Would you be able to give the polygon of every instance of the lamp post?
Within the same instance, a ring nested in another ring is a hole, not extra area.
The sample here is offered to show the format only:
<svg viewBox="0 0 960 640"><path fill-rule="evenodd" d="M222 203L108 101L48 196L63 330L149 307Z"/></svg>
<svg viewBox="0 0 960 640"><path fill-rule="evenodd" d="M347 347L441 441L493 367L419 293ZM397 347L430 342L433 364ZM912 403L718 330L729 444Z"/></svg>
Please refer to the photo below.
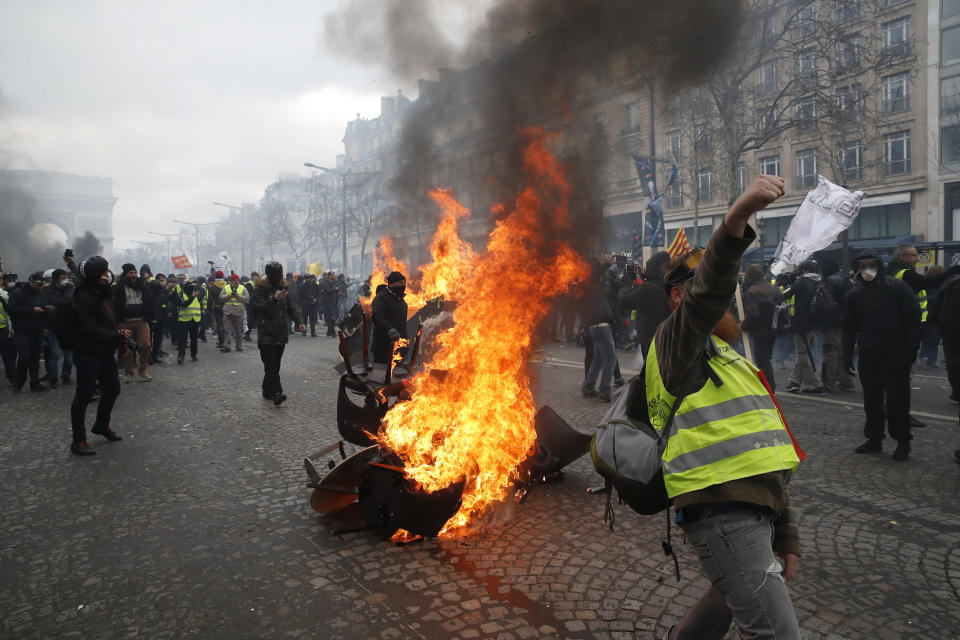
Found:
<svg viewBox="0 0 960 640"><path fill-rule="evenodd" d="M199 228L202 226L209 226L218 224L217 222L203 223L198 223L188 222L177 220L173 220L173 222L181 224L189 225L194 227L195 231L195 242L196 252L195 256L198 263L198 268L201 261L199 254Z"/></svg>
<svg viewBox="0 0 960 640"><path fill-rule="evenodd" d="M245 229L243 208L219 202L213 202L213 205L227 208L231 210L239 210L240 220L241 252L241 273L246 273L245 262Z"/></svg>
<svg viewBox="0 0 960 640"><path fill-rule="evenodd" d="M339 178L341 182L342 217L341 222L342 250L342 271L345 275L348 269L347 260L347 220L346 197L346 176L348 172L344 172L313 164L305 161L304 166L324 171L333 175Z"/></svg>
<svg viewBox="0 0 960 640"><path fill-rule="evenodd" d="M146 233L153 235L162 236L166 238L167 258L171 260L169 244L171 237L179 237L179 234L171 234L149 231Z"/></svg>

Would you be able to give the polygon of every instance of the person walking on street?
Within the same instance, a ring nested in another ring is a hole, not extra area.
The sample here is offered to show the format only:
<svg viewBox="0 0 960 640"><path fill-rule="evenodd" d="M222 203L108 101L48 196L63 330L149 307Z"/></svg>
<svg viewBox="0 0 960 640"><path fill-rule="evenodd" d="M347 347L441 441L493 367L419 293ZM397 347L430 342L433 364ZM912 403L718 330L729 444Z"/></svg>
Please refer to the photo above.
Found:
<svg viewBox="0 0 960 640"><path fill-rule="evenodd" d="M843 301L848 291L853 287L853 283L849 277L840 272L839 265L835 259L827 258L821 261L820 267L824 285L835 303L836 311L823 319L823 336L822 381L826 390L831 393L854 390L853 378L845 365L842 346L842 315Z"/></svg>
<svg viewBox="0 0 960 640"><path fill-rule="evenodd" d="M299 326L301 333L305 333L306 328L302 323L289 293L287 280L283 276L283 269L279 262L269 262L265 268L266 277L257 279L252 304L258 318L257 335L258 348L264 369L262 388L263 398L271 400L276 405L283 403L287 398L283 391L279 373L283 354L289 338L288 325L290 321Z"/></svg>
<svg viewBox="0 0 960 640"><path fill-rule="evenodd" d="M332 272L328 272L323 280L320 284L320 299L323 309L324 320L327 326L326 337L335 337L335 324L337 317L337 312L339 295L339 291L336 281Z"/></svg>
<svg viewBox="0 0 960 640"><path fill-rule="evenodd" d="M602 282L607 266L595 261L590 283L582 300L582 315L586 329L590 335L593 352L592 360L581 387L582 397L595 397L604 402L611 402L611 383L616 362L616 352L614 340L613 325L616 321L615 315L611 307L609 298ZM596 387L599 377L599 392Z"/></svg>
<svg viewBox="0 0 960 640"><path fill-rule="evenodd" d="M220 291L220 298L223 302L223 320L225 328L228 332L223 352L230 352L230 335L234 340L236 351L243 351L242 346L244 335L243 327L244 323L245 306L250 302L246 287L241 284L238 274L232 274L229 283Z"/></svg>
<svg viewBox="0 0 960 640"><path fill-rule="evenodd" d="M178 365L183 365L185 358L186 346L188 335L190 342L191 361L197 361L198 341L198 336L201 326L201 318L203 311L201 303L202 289L202 279L198 282L190 282L180 285L179 291L174 297L177 310L178 324L177 329Z"/></svg>
<svg viewBox="0 0 960 640"><path fill-rule="evenodd" d="M298 293L298 301L301 312L301 317L304 323L309 325L311 336L316 338L316 327L318 319L317 307L320 295L320 288L316 281L315 275L310 274L306 274L304 283L300 287Z"/></svg>
<svg viewBox="0 0 960 640"><path fill-rule="evenodd" d="M218 269L215 273L215 280L208 284L209 298L212 309L212 316L217 338L217 349L229 351L229 340L223 320L223 306L225 301L221 297L223 290L227 284L224 279L224 272Z"/></svg>
<svg viewBox="0 0 960 640"><path fill-rule="evenodd" d="M823 280L818 271L818 266L815 260L804 260L798 267L799 276L788 291L784 293L784 297L793 297L795 308L793 324L796 352L796 362L789 378L786 390L792 393L802 392L813 395L825 395L826 391L816 371L816 356L822 344L822 321L817 317L812 304Z"/></svg>
<svg viewBox="0 0 960 640"><path fill-rule="evenodd" d="M241 279L247 291L250 302L246 306L246 330L244 336L245 341L252 341L250 334L252 330L256 330L256 315L252 305L254 289L254 281L260 277L259 272L253 271L249 279L245 277Z"/></svg>
<svg viewBox="0 0 960 640"><path fill-rule="evenodd" d="M149 305L150 354L148 360L148 365L162 364L160 357L164 330L164 325L167 321L167 314L168 292L166 288L166 276L161 273L149 280L146 285Z"/></svg>
<svg viewBox="0 0 960 640"><path fill-rule="evenodd" d="M866 419L864 429L866 441L854 451L861 454L881 452L885 421L891 437L898 442L892 458L897 461L907 461L911 450L910 399L910 371L919 351L921 336L921 305L911 288L898 278L883 275L883 264L875 250L866 249L854 261L857 273L855 286L846 294L843 312L843 355L848 370L853 371L854 344L858 347L859 355L857 366L863 391L863 400Z"/></svg>
<svg viewBox="0 0 960 640"><path fill-rule="evenodd" d="M408 306L404 300L406 280L402 273L395 271L387 275L387 286L377 293L371 305L371 313L373 326L372 337L372 353L374 363L389 364L393 356L394 344L401 339L407 339L407 316Z"/></svg>
<svg viewBox="0 0 960 640"><path fill-rule="evenodd" d="M712 586L667 634L668 640L723 638L733 622L741 637L798 640L801 633L786 584L796 576L800 553L799 533L786 485L800 461L776 404L761 382L755 367L733 350L731 343L739 339L739 328L728 308L736 289L739 264L744 251L756 240L756 233L747 223L751 216L784 195L783 178L761 175L732 205L710 241L700 263L693 268L682 258L670 262L664 278L672 312L658 329L647 355L643 375L631 380L626 400L627 414L653 426L657 432L668 431L661 464L666 492L678 511L676 520L698 553L700 563Z"/></svg>
<svg viewBox="0 0 960 640"><path fill-rule="evenodd" d="M81 262L78 270L80 283L74 297L75 333L74 359L77 379L75 394L70 410L72 430L71 453L83 456L95 455L96 451L89 447L86 439L85 416L87 407L98 388L101 395L97 406L96 419L90 431L111 441L119 441L123 439L110 426L112 409L121 390L115 353L125 347L125 341L133 335L117 326L111 302L111 285L113 278L107 260L99 256L90 256Z"/></svg>
<svg viewBox="0 0 960 640"><path fill-rule="evenodd" d="M73 355L72 329L70 320L74 291L74 287L67 271L59 268L52 271L51 281L44 289L44 298L46 305L53 307L48 318L48 333L46 338L47 346L45 351L46 377L51 390L57 387L58 380L66 385L72 383Z"/></svg>
<svg viewBox="0 0 960 640"><path fill-rule="evenodd" d="M17 352L17 371L14 392L19 393L29 377L31 391L49 391L49 387L41 383L39 372L39 363L44 335L48 330L48 318L54 307L43 300L43 273L38 271L29 276L28 282L15 287L10 293L8 307L15 331L14 342Z"/></svg>
<svg viewBox="0 0 960 640"><path fill-rule="evenodd" d="M955 402L960 401L960 275L954 275L949 278L941 285L939 294L929 309L928 323L934 323L938 326L943 345L946 368L947 378L951 388L949 399Z"/></svg>
<svg viewBox="0 0 960 640"><path fill-rule="evenodd" d="M152 377L147 370L151 349L149 324L151 308L148 290L133 264L127 263L122 266L123 275L113 290L113 306L118 328L129 331L137 343L137 354L128 348L124 356L125 383L134 382L134 361L136 355L139 359L138 367L140 378L144 381L150 381Z"/></svg>
<svg viewBox="0 0 960 640"><path fill-rule="evenodd" d="M764 279L763 267L759 264L750 264L746 270L742 284L744 313L742 328L750 338L755 363L764 374L772 390L776 392L776 384L772 361L772 357L776 334L773 324L774 316L782 298L776 287Z"/></svg>

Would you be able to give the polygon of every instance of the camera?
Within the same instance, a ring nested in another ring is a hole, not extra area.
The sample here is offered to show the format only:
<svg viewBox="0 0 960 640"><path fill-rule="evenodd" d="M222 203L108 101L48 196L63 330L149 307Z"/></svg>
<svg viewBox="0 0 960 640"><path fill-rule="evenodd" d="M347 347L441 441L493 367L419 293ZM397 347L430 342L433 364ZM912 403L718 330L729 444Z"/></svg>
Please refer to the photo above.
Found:
<svg viewBox="0 0 960 640"><path fill-rule="evenodd" d="M70 258L74 257L74 253L72 249L68 248L64 251L64 258Z"/></svg>
<svg viewBox="0 0 960 640"><path fill-rule="evenodd" d="M138 350L138 343L134 337L130 336L125 338L125 345L127 350L134 351Z"/></svg>

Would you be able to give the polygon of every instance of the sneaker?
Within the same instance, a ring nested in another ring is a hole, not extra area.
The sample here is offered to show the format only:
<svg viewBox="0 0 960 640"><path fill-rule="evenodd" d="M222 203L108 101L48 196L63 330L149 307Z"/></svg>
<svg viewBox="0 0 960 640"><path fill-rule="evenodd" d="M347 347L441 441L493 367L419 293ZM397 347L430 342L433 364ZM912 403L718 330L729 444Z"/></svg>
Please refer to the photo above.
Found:
<svg viewBox="0 0 960 640"><path fill-rule="evenodd" d="M911 415L909 417L909 424L911 428L921 428L926 427L926 423L922 422Z"/></svg>
<svg viewBox="0 0 960 640"><path fill-rule="evenodd" d="M135 379L133 374L128 373L124 375L123 382L126 384L132 383L136 380Z"/></svg>
<svg viewBox="0 0 960 640"><path fill-rule="evenodd" d="M106 429L102 429L92 428L90 432L96 435L100 435L111 441L118 441L122 440L122 436L113 431L111 428L107 427Z"/></svg>
<svg viewBox="0 0 960 640"><path fill-rule="evenodd" d="M140 378L144 381L150 381L152 380L152 376L145 370L139 372Z"/></svg>
<svg viewBox="0 0 960 640"><path fill-rule="evenodd" d="M626 383L624 379L622 378L616 378L613 383L615 387L621 387L625 385Z"/></svg>
<svg viewBox="0 0 960 640"><path fill-rule="evenodd" d="M855 453L860 454L875 453L882 452L882 440L868 440L855 449Z"/></svg>
<svg viewBox="0 0 960 640"><path fill-rule="evenodd" d="M68 377L62 377L61 380L61 385L68 386L73 384L72 378Z"/></svg>
<svg viewBox="0 0 960 640"><path fill-rule="evenodd" d="M956 402L960 402L960 397L956 391L955 391L950 394L950 395L948 399L951 401Z"/></svg>
<svg viewBox="0 0 960 640"><path fill-rule="evenodd" d="M41 383L37 383L36 385L30 385L30 392L45 392L50 390L50 387L46 386Z"/></svg>
<svg viewBox="0 0 960 640"><path fill-rule="evenodd" d="M169 356L170 354L162 350L159 353L160 356L163 357Z"/></svg>
<svg viewBox="0 0 960 640"><path fill-rule="evenodd" d="M611 399L611 394L608 392L601 392L596 395L597 399L603 402L611 402L612 398Z"/></svg>
<svg viewBox="0 0 960 640"><path fill-rule="evenodd" d="M195 355L191 355L191 361L195 361L194 362L198 361L198 357Z"/></svg>
<svg viewBox="0 0 960 640"><path fill-rule="evenodd" d="M73 442L70 447L71 452L77 455L83 456L87 456L96 455L97 452L90 447L86 441L80 442Z"/></svg>
<svg viewBox="0 0 960 640"><path fill-rule="evenodd" d="M48 383L48 389L53 390L57 389L57 385L56 381L53 381Z"/></svg>
<svg viewBox="0 0 960 640"><path fill-rule="evenodd" d="M183 365L184 363L184 358L185 360L184 354L179 354L177 360L177 364L179 365Z"/></svg>
<svg viewBox="0 0 960 640"><path fill-rule="evenodd" d="M243 349L241 345L237 345L234 350L240 352L244 350Z"/></svg>
<svg viewBox="0 0 960 640"><path fill-rule="evenodd" d="M597 391L592 389L582 389L582 397L587 398L597 397Z"/></svg>
<svg viewBox="0 0 960 640"><path fill-rule="evenodd" d="M827 395L827 392L823 385L813 389L804 390L801 392L808 395L823 396Z"/></svg>
<svg viewBox="0 0 960 640"><path fill-rule="evenodd" d="M273 405L278 406L284 402L287 398L286 394L281 393L277 393L272 397Z"/></svg>
<svg viewBox="0 0 960 640"><path fill-rule="evenodd" d="M909 442L899 442L892 456L892 460L900 462L905 461L909 458L909 456L911 449Z"/></svg>
<svg viewBox="0 0 960 640"><path fill-rule="evenodd" d="M799 393L800 389L799 385L793 384L787 386L785 390L790 393Z"/></svg>
<svg viewBox="0 0 960 640"><path fill-rule="evenodd" d="M220 350L224 353L228 353L231 352L231 347L229 346L225 346Z"/></svg>

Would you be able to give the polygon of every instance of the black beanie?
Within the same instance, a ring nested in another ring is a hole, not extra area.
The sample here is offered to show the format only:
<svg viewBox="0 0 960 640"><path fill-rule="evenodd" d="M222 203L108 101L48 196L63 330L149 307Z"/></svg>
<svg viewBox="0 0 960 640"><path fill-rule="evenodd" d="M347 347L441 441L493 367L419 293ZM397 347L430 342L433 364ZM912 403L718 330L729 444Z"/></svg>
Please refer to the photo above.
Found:
<svg viewBox="0 0 960 640"><path fill-rule="evenodd" d="M132 270L132 271L136 271L136 267L134 264L130 263L126 263L122 265L122 273L125 274Z"/></svg>
<svg viewBox="0 0 960 640"><path fill-rule="evenodd" d="M388 275L386 279L388 284L392 284L392 283L406 280L405 276L401 273L397 271L393 271Z"/></svg>

